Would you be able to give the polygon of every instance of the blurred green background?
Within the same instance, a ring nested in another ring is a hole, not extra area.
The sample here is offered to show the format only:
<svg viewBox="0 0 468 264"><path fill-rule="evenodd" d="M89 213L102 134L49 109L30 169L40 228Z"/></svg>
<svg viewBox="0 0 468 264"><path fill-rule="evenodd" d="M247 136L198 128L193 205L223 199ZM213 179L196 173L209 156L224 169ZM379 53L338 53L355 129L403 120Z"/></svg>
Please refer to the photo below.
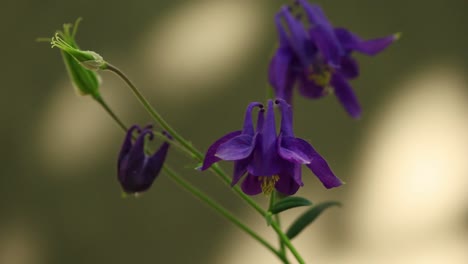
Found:
<svg viewBox="0 0 468 264"><path fill-rule="evenodd" d="M110 1L59 1L3 0L0 12L2 94L1 113L0 242L0 264L57 263L264 263L261 256L245 259L243 255L267 254L259 246L241 250L237 247L249 238L161 175L150 191L140 197L122 199L116 176L116 158L123 136L120 130L90 98L76 96L68 80L58 50L50 49L50 44L34 42L35 37L49 37L65 23L84 17L77 38L82 48L96 51L130 76L171 124L203 151L218 137L240 127L247 102L265 100L268 62L277 39L272 16L285 1ZM331 212L320 221L322 226L302 235L321 239L309 244L305 238L299 241L305 249L316 248L317 243L333 252L317 263L383 263L386 255L373 252L373 257L333 259L339 252L348 252L353 245L355 229L348 221L350 215L362 208L357 197L366 178L358 167L369 162L362 161L367 140L374 127L387 121L382 107L412 91L411 80L448 74L448 80L461 79L454 87L462 109L458 123L467 123L467 84L464 79L468 67L467 0L433 1L372 1L368 0L346 1L318 1L335 25L347 27L367 39L402 31L402 39L374 59L358 55L362 68L362 76L353 83L364 109L363 118L357 122L349 118L333 96L314 102L295 96L295 122L296 134L310 141L329 162L336 173L349 184L336 190L326 191L310 173L304 171L305 187L298 193L315 201L338 199L346 205L344 209ZM466 152L455 152L468 148L466 126L445 127L434 119L433 126L448 129L427 142L436 142L440 139L453 139L451 131L460 131L457 148L447 151L450 160L465 159L457 173L460 181L451 182L442 194L438 187L428 197L452 195L457 206L453 221L444 222L443 226L461 224L466 232L467 201L450 188L467 187ZM239 215L250 219L251 210L212 174L194 172L195 163L172 151L169 161L182 174ZM128 89L112 74L103 72L102 93L127 123L149 123L150 119L138 104ZM438 94L432 102L416 96L417 109L443 109L456 105L449 100L440 108ZM408 182L402 181L391 191L379 193L389 199L408 187ZM451 91L451 83L442 81L440 86L428 91ZM251 217L250 223L264 224L263 219ZM388 163L398 167L398 153ZM311 250L310 263L314 263L316 250ZM266 205L266 197L258 196L257 201ZM380 197L370 195L371 199L378 205ZM468 259L461 257L459 262L446 263L467 263ZM428 162L425 167L431 172L433 163ZM394 259L392 263L411 263ZM418 124L418 115L410 124ZM431 263L416 259L413 263ZM422 197L417 192L408 197ZM367 210L364 215L378 214ZM423 112L420 117L431 118ZM400 216L397 210L391 217ZM409 130L408 135L419 136Z"/></svg>

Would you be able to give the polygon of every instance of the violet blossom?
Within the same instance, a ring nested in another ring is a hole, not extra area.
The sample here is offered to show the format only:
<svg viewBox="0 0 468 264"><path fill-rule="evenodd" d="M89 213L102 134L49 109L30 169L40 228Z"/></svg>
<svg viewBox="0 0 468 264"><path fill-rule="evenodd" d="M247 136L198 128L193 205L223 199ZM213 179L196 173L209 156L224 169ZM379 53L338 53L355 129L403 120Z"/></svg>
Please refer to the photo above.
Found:
<svg viewBox="0 0 468 264"><path fill-rule="evenodd" d="M301 95L313 99L321 98L329 93L333 92L349 114L354 118L359 118L361 114L361 108L354 92L348 81L357 78L360 73L357 61L352 57L352 53L356 51L371 56L376 55L398 39L398 34L370 40L363 40L355 34L344 28L335 28L329 21L322 10L318 5L309 3L305 0L297 0L298 4L304 11L308 21L307 25L301 21L301 17L293 14L290 7L284 5L274 18L279 37L279 46L270 63L269 74L269 80L275 91L277 97L284 99L291 104L294 85L297 85Z"/></svg>
<svg viewBox="0 0 468 264"><path fill-rule="evenodd" d="M143 192L150 188L153 182L158 175L163 165L169 148L169 143L165 141L153 155L149 156L145 155L145 141L147 136L149 140L152 140L154 136L150 125L142 129L138 126L134 124L128 131L124 140L118 159L118 178L123 190L127 193L136 193ZM138 132L138 135L134 141L133 138L135 132Z"/></svg>
<svg viewBox="0 0 468 264"><path fill-rule="evenodd" d="M269 194L275 189L285 195L292 195L303 185L300 165L305 164L319 179L326 188L332 188L342 185L341 180L334 175L327 163L314 149L311 145L304 140L295 137L293 131L291 106L281 99L274 101L269 99L266 112L262 104L255 102L248 105L246 112L242 131L230 132L213 143L207 151L201 170L206 170L219 160L234 161L234 170L231 186L235 185L245 176L241 184L242 191L249 195L255 195L261 193ZM281 127L278 135L276 131L274 103L278 105L281 110ZM255 107L259 107L256 129L253 125L252 113Z"/></svg>

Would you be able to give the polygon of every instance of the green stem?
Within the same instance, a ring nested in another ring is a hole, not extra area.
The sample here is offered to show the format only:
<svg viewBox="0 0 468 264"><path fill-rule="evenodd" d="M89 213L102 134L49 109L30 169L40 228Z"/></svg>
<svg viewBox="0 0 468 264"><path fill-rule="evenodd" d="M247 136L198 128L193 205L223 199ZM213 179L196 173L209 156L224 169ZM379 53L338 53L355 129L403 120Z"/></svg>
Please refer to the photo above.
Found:
<svg viewBox="0 0 468 264"><path fill-rule="evenodd" d="M270 209L273 207L277 200L277 191L273 191L270 197L270 203L269 207ZM284 256L285 254L285 245L280 237L278 236L279 243L280 247L280 251ZM281 228L280 214L275 214L274 217L274 219L280 228Z"/></svg>
<svg viewBox="0 0 468 264"><path fill-rule="evenodd" d="M125 74L116 67L108 63L107 63L104 69L112 72L121 78L129 87L143 106L156 122L173 137L176 142L180 143L180 145L190 152L193 157L198 161L202 161L204 157L202 153L195 148L192 144L187 141L171 127L151 105ZM232 189L245 201L257 211L261 216L266 217L268 212L262 208L250 197L241 191L239 187L235 186ZM279 227L275 221L273 226L273 222L272 227L276 226L275 231L283 242L290 250L299 262L303 264L303 260L289 240ZM228 185L230 185L230 177L216 164L211 167L211 170L217 175Z"/></svg>
<svg viewBox="0 0 468 264"><path fill-rule="evenodd" d="M272 221L271 224L272 227L276 232L281 240L291 252L300 264L305 264L305 262L304 260L296 249L292 244L288 237L285 235L279 226L275 221Z"/></svg>
<svg viewBox="0 0 468 264"><path fill-rule="evenodd" d="M204 202L210 207L230 221L253 238L263 245L273 253L286 264L289 263L286 257L284 252L279 252L270 244L251 229L241 222L231 213L204 193L175 173L171 168L164 164L163 170L171 179L184 189L199 199ZM127 127L118 116L117 116L103 99L102 97L93 97L104 109L112 118L119 126L125 132L127 131Z"/></svg>
<svg viewBox="0 0 468 264"><path fill-rule="evenodd" d="M176 174L170 168L165 166L163 169L166 174L179 185L186 190L204 202L217 212L222 215L234 224L247 233L253 238L263 245L273 253L285 263L288 263L284 253L280 253L267 242L252 230L241 222L227 210L214 201L192 185Z"/></svg>
<svg viewBox="0 0 468 264"><path fill-rule="evenodd" d="M119 126L122 130L127 131L127 127L125 125L112 110L108 105L103 99L103 98L99 96L100 97L92 97L96 100L95 101L99 103L103 108L112 118Z"/></svg>

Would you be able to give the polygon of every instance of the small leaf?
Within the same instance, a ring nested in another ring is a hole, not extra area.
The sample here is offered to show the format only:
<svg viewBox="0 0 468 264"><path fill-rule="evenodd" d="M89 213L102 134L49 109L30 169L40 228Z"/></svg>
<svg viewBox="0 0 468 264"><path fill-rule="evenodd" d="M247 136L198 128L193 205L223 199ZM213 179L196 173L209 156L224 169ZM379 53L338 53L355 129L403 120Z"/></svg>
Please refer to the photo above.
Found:
<svg viewBox="0 0 468 264"><path fill-rule="evenodd" d="M275 203L269 211L273 214L277 214L286 210L297 207L302 206L308 206L312 205L312 202L302 197L297 197L291 196L282 199Z"/></svg>
<svg viewBox="0 0 468 264"><path fill-rule="evenodd" d="M333 206L337 206L340 207L341 203L334 201L327 201L329 202L324 202L317 205L313 207L300 216L289 228L286 234L288 238L292 239L293 238L297 235L306 227L316 219L322 212L328 208Z"/></svg>

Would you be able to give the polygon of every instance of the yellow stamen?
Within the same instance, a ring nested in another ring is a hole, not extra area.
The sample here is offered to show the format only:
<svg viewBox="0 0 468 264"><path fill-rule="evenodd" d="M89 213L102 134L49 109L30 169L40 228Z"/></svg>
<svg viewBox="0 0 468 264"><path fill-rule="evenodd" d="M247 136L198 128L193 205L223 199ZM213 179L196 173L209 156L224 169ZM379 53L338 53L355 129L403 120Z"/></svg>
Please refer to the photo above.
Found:
<svg viewBox="0 0 468 264"><path fill-rule="evenodd" d="M271 176L259 176L257 180L262 181L261 186L262 192L266 195L270 195L275 188L275 184L279 181L279 177L278 175L275 175Z"/></svg>
<svg viewBox="0 0 468 264"><path fill-rule="evenodd" d="M325 71L315 72L314 72L308 75L310 81L311 79L316 85L324 87L324 86L328 86L329 83L331 79L331 71L327 70L323 70Z"/></svg>

